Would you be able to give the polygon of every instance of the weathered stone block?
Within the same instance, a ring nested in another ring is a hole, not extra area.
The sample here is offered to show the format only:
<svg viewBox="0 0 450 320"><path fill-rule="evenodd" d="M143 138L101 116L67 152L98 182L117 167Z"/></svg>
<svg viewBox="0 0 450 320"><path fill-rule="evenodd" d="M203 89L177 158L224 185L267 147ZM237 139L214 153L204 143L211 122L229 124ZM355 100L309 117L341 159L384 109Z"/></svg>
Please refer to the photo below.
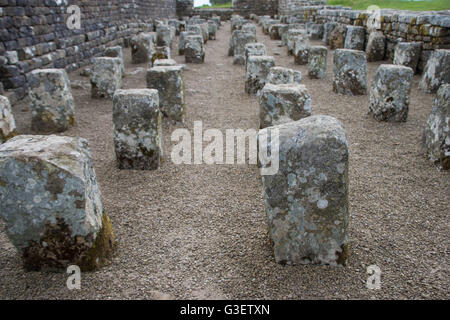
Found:
<svg viewBox="0 0 450 320"><path fill-rule="evenodd" d="M115 47L109 47L105 49L105 56L108 57L119 58L121 62L121 66L122 76L125 76L125 70L123 58L123 52L122 47L118 46L113 46Z"/></svg>
<svg viewBox="0 0 450 320"><path fill-rule="evenodd" d="M267 83L276 84L297 84L301 82L302 76L301 72L296 70L291 69L282 67L271 67L267 79Z"/></svg>
<svg viewBox="0 0 450 320"><path fill-rule="evenodd" d="M285 24L274 24L269 27L269 31L270 39L275 40L281 40L281 36L284 31L286 31L288 26Z"/></svg>
<svg viewBox="0 0 450 320"><path fill-rule="evenodd" d="M305 86L296 83L280 84L273 84L267 83L261 91L259 95L260 115L260 128L264 128L284 123L298 120L311 115L311 99Z"/></svg>
<svg viewBox="0 0 450 320"><path fill-rule="evenodd" d="M294 51L293 49L294 60L295 64L302 65L306 65L308 62L309 58L310 46L309 41L305 38L301 36L296 36L294 39Z"/></svg>
<svg viewBox="0 0 450 320"><path fill-rule="evenodd" d="M246 72L245 89L248 94L255 94L265 86L267 78L271 67L275 66L275 61L274 57L270 56L249 56L246 67Z"/></svg>
<svg viewBox="0 0 450 320"><path fill-rule="evenodd" d="M368 43L366 49L366 53L367 59L369 62L378 61L384 60L386 44L386 38L382 32L380 31L372 31L369 36Z"/></svg>
<svg viewBox="0 0 450 320"><path fill-rule="evenodd" d="M233 58L233 64L244 65L245 65L245 48L246 44L251 43L256 43L256 39L254 35L255 34L240 31L236 31L238 32L235 42Z"/></svg>
<svg viewBox="0 0 450 320"><path fill-rule="evenodd" d="M256 25L252 23L245 23L242 27L241 31L242 30L244 32L253 34L256 40Z"/></svg>
<svg viewBox="0 0 450 320"><path fill-rule="evenodd" d="M247 43L245 46L245 64L247 64L248 58L250 56L265 56L267 53L265 45L262 43Z"/></svg>
<svg viewBox="0 0 450 320"><path fill-rule="evenodd" d="M167 25L158 25L156 29L157 35L157 45L160 46L164 46L171 47L172 41L172 33L171 28Z"/></svg>
<svg viewBox="0 0 450 320"><path fill-rule="evenodd" d="M143 63L150 61L156 46L156 33L140 33L140 34L133 36L130 41L131 50L132 58L132 63L136 64Z"/></svg>
<svg viewBox="0 0 450 320"><path fill-rule="evenodd" d="M149 89L132 89L130 90L117 90L113 99L113 113L114 143L117 162L120 169L151 170L159 168L162 151L161 145L162 133L162 116L159 106L159 96L157 90Z"/></svg>
<svg viewBox="0 0 450 320"><path fill-rule="evenodd" d="M152 66L154 65L154 61L158 60L159 59L171 59L171 51L170 47L166 46L158 47L160 46L156 47L151 57L150 61Z"/></svg>
<svg viewBox="0 0 450 320"><path fill-rule="evenodd" d="M343 49L337 49L334 53L334 66L333 91L345 95L365 95L367 92L367 60L364 52L355 50Z"/></svg>
<svg viewBox="0 0 450 320"><path fill-rule="evenodd" d="M402 65L411 68L416 74L418 64L421 54L422 44L417 42L399 42L396 46L394 56L393 63L397 65Z"/></svg>
<svg viewBox="0 0 450 320"><path fill-rule="evenodd" d="M185 108L185 91L183 67L181 66L159 66L151 68L147 72L147 88L157 89L159 93L159 108L164 116L168 117L173 120L180 122L184 122Z"/></svg>
<svg viewBox="0 0 450 320"><path fill-rule="evenodd" d="M171 59L156 59L153 65L154 67L161 66L173 66L177 65L177 62L175 60Z"/></svg>
<svg viewBox="0 0 450 320"><path fill-rule="evenodd" d="M348 145L344 129L341 123L333 117L318 115L260 130L258 139L277 129L279 133L279 170L275 175L262 175L263 194L271 238L273 242L275 259L278 263L291 265L306 264L345 265L348 255L348 235L349 217L348 190L348 160L349 156ZM261 167L268 167L273 164L260 155L267 152L260 146L259 150ZM268 145L268 152L272 153L276 152L276 139L272 138Z"/></svg>
<svg viewBox="0 0 450 320"><path fill-rule="evenodd" d="M429 160L434 164L444 170L450 170L450 100L450 84L442 84L438 91L435 99L433 103L432 110L426 124L424 131L424 144Z"/></svg>
<svg viewBox="0 0 450 320"><path fill-rule="evenodd" d="M378 68L371 83L371 87L369 99L369 113L373 115L376 120L381 121L386 121L401 122L407 120L410 99L410 95L412 79L414 74L411 68L403 66L386 64L382 64Z"/></svg>
<svg viewBox="0 0 450 320"><path fill-rule="evenodd" d="M307 31L304 29L292 29L287 32L287 46L288 54L293 54L294 52L295 46L295 42L298 41L299 38L307 39Z"/></svg>
<svg viewBox="0 0 450 320"><path fill-rule="evenodd" d="M30 91L29 90L31 117L31 127L33 131L45 133L56 132L61 132L67 130L74 122L75 108L69 80L67 74L64 69L38 69L31 72Z"/></svg>
<svg viewBox="0 0 450 320"><path fill-rule="evenodd" d="M313 46L309 48L308 69L308 74L310 78L321 79L325 78L327 69L327 55L328 51L326 47L322 46Z"/></svg>
<svg viewBox="0 0 450 320"><path fill-rule="evenodd" d="M56 136L38 136L20 135L0 146L0 214L5 222L7 235L22 256L25 269L30 271L49 270L64 270L70 265L77 265L84 271L94 270L111 260L115 245L112 227L109 219L102 209L101 195L98 185L87 140L80 138Z"/></svg>
<svg viewBox="0 0 450 320"><path fill-rule="evenodd" d="M92 59L92 70L90 79L91 85L91 96L94 98L101 98L105 97L112 98L114 94L114 92L122 87L122 78L121 67L119 58L100 57Z"/></svg>
<svg viewBox="0 0 450 320"><path fill-rule="evenodd" d="M431 93L436 92L441 85L446 83L450 83L450 50L438 49L433 52L426 65L425 70L420 83L420 88L426 92Z"/></svg>
<svg viewBox="0 0 450 320"><path fill-rule="evenodd" d="M203 39L201 36L195 35L190 35L186 37L185 47L184 51L186 64L187 63L203 63L205 58L205 51L204 46Z"/></svg>
<svg viewBox="0 0 450 320"><path fill-rule="evenodd" d="M15 120L12 112L10 103L8 98L0 95L0 144L1 144L12 138L17 135Z"/></svg>
<svg viewBox="0 0 450 320"><path fill-rule="evenodd" d="M324 26L324 30L322 40L323 43L328 46L330 43L331 34L337 25L337 23L333 22L329 23L325 23Z"/></svg>
<svg viewBox="0 0 450 320"><path fill-rule="evenodd" d="M344 48L347 31L347 26L343 25L337 25L331 33L329 41L330 49L332 50L337 49Z"/></svg>
<svg viewBox="0 0 450 320"><path fill-rule="evenodd" d="M360 26L347 26L347 30L345 39L344 48L346 49L350 49L355 50L364 51L365 47L365 28Z"/></svg>
<svg viewBox="0 0 450 320"><path fill-rule="evenodd" d="M217 29L217 25L216 22L212 21L208 21L208 26L209 40L215 40L216 38Z"/></svg>
<svg viewBox="0 0 450 320"><path fill-rule="evenodd" d="M309 26L308 30L309 36L311 40L319 40L323 38L324 28L323 24L313 24Z"/></svg>

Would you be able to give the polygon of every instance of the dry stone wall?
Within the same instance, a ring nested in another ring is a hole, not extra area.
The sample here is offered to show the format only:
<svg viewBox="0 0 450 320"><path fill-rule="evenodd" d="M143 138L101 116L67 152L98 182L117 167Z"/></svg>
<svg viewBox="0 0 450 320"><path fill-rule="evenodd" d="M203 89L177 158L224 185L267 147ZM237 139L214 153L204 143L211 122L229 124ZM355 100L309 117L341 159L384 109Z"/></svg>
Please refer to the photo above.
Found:
<svg viewBox="0 0 450 320"><path fill-rule="evenodd" d="M123 40L142 30L148 30L153 19L171 18L176 16L176 0L46 0L0 0L0 84L0 88L8 89L7 95L12 102L24 97L28 91L30 84L30 75L33 70L41 68L63 68L70 72L89 63L90 58L102 55L106 47L122 44ZM81 12L81 29L70 30L66 24L70 16L67 8L72 5L77 5Z"/></svg>

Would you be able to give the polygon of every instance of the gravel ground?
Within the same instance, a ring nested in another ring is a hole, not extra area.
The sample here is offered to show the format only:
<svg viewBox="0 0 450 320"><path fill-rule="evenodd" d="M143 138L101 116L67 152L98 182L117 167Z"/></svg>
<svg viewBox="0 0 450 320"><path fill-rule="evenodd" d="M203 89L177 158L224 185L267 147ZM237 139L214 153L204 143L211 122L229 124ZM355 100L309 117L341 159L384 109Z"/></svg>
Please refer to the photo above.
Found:
<svg viewBox="0 0 450 320"><path fill-rule="evenodd" d="M270 54L275 56L276 64L300 70L313 101L313 114L328 114L340 119L345 125L350 147L351 258L347 267L305 266L282 266L275 263L268 235L259 174L255 165L174 165L170 160L171 132L178 127L193 128L193 121L202 119L204 128L258 128L258 101L244 92L244 67L232 65L232 58L226 55L231 26L227 23L219 30L217 39L206 44L206 62L201 65L190 64L185 74L187 111L185 125L164 124L164 162L158 171L121 171L116 168L112 139L111 100L91 100L88 81L76 72L69 75L72 81L83 81L87 89L73 89L76 106L76 126L64 135L86 137L90 142L105 209L111 218L120 247L112 264L96 272L82 274L82 290L69 291L66 287L67 274L23 272L20 258L6 237L2 223L0 235L0 299L7 299L245 299L397 299L426 298L449 299L448 261L449 227L449 173L439 172L428 163L421 146L422 130L430 111L433 97L417 91L419 76L414 78L409 117L405 124L381 123L367 117L368 96L352 97L340 96L332 92L332 55L329 51L327 78L322 80L308 80L306 66L297 66L286 53L286 49L262 34L258 26L258 40L265 43ZM130 65L130 53L127 49L124 54L128 76L124 80L124 88L145 88L145 65ZM13 107L20 133L30 133L28 102L24 102ZM367 277L366 267L377 264L382 270L380 290L368 290L365 285ZM370 63L368 68L369 80L380 63ZM174 56L179 63L184 63L184 56Z"/></svg>

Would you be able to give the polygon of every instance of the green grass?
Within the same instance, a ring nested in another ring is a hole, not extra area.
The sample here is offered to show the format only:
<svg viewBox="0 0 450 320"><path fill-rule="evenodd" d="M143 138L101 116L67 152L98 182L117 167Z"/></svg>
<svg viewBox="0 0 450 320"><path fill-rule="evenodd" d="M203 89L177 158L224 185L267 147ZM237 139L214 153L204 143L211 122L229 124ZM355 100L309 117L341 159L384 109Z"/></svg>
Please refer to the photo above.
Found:
<svg viewBox="0 0 450 320"><path fill-rule="evenodd" d="M367 9L371 5L376 5L382 8L400 9L404 10L419 11L429 11L446 10L450 10L450 0L428 0L420 1L398 0L328 0L328 5L342 5L346 7L350 7L357 10L363 10Z"/></svg>
<svg viewBox="0 0 450 320"><path fill-rule="evenodd" d="M212 8L210 9L219 8L230 8L232 7L232 3L230 0L230 2L223 4L211 5L213 6L205 5L197 7L195 8L207 9Z"/></svg>

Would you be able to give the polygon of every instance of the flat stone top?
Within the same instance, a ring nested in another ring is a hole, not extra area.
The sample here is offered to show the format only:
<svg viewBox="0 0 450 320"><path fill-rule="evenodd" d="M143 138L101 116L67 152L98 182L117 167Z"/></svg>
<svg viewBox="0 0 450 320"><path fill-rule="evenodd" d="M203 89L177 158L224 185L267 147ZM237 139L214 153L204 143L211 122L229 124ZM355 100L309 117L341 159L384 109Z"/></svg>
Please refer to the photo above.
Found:
<svg viewBox="0 0 450 320"><path fill-rule="evenodd" d="M175 60L171 59L156 59L154 63L154 66L173 66L177 65L177 62Z"/></svg>
<svg viewBox="0 0 450 320"><path fill-rule="evenodd" d="M290 34L302 34L307 32L306 29L291 29L287 32Z"/></svg>
<svg viewBox="0 0 450 320"><path fill-rule="evenodd" d="M9 104L9 99L7 97L0 95L0 104Z"/></svg>
<svg viewBox="0 0 450 320"><path fill-rule="evenodd" d="M173 65L171 66L155 66L149 69L148 68L148 72L159 72L176 71L181 71L183 70L183 66L179 65Z"/></svg>
<svg viewBox="0 0 450 320"><path fill-rule="evenodd" d="M201 35L195 34L196 35L191 34L187 36L186 35L186 40L191 39L201 39L203 42L203 37Z"/></svg>
<svg viewBox="0 0 450 320"><path fill-rule="evenodd" d="M280 142L284 141L283 137L287 137L289 145L296 144L296 145L303 144L307 144L318 139L321 139L331 137L346 145L348 145L344 128L340 121L333 117L325 115L313 115L296 121L285 123L262 129L258 132L260 134L273 129L279 129Z"/></svg>
<svg viewBox="0 0 450 320"><path fill-rule="evenodd" d="M357 55L364 55L365 57L365 52L359 50L349 49L336 49L335 52L335 54L342 54L349 53Z"/></svg>
<svg viewBox="0 0 450 320"><path fill-rule="evenodd" d="M0 146L0 161L6 158L12 157L16 159L27 159L32 158L39 159L52 164L57 167L63 169L84 180L85 176L85 163L89 161L90 157L88 143L84 138L50 135L19 135L9 140Z"/></svg>
<svg viewBox="0 0 450 320"><path fill-rule="evenodd" d="M262 43L257 42L259 43L254 42L256 43L249 43L245 44L245 47L249 47L260 48L264 47L265 49L265 45Z"/></svg>
<svg viewBox="0 0 450 320"><path fill-rule="evenodd" d="M247 59L250 61L256 61L254 60L259 61L257 60L262 61L275 61L274 57L272 56L251 56Z"/></svg>
<svg viewBox="0 0 450 320"><path fill-rule="evenodd" d="M149 96L158 95L158 90L154 89L118 89L120 90L116 90L114 94L116 96Z"/></svg>
<svg viewBox="0 0 450 320"><path fill-rule="evenodd" d="M65 71L64 69L48 68L50 69L37 69L32 71L31 73L34 74L38 75L43 74L55 74L62 75L66 72Z"/></svg>
<svg viewBox="0 0 450 320"><path fill-rule="evenodd" d="M297 83L281 84L272 84L268 83L264 86L263 91L267 91L281 93L293 93L307 90L305 85Z"/></svg>
<svg viewBox="0 0 450 320"><path fill-rule="evenodd" d="M92 59L94 60L92 61L113 61L111 62L119 61L120 63L121 59L118 57L96 57Z"/></svg>
<svg viewBox="0 0 450 320"><path fill-rule="evenodd" d="M378 69L393 70L399 71L404 70L411 70L409 71L413 72L412 68L406 66L393 64L383 64L379 65Z"/></svg>
<svg viewBox="0 0 450 320"><path fill-rule="evenodd" d="M317 46L312 46L310 47L310 51L327 51L327 48L324 46L320 46L321 45Z"/></svg>

